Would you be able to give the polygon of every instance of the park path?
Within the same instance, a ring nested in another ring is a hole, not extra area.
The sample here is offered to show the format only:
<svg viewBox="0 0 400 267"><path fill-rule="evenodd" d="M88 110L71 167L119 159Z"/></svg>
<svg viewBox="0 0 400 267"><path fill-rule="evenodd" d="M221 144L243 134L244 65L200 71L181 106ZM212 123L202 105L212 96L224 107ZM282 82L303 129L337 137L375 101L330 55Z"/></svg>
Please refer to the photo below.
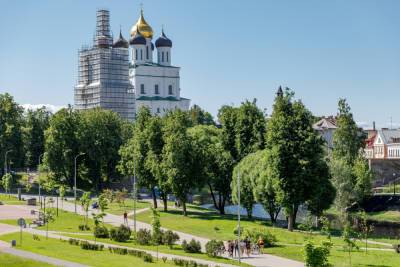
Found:
<svg viewBox="0 0 400 267"><path fill-rule="evenodd" d="M304 267L304 263L276 256L267 254L261 254L259 255L251 255L251 257L243 257L242 262L258 267L274 267L278 266L287 267ZM104 218L104 222L112 225L117 226L124 224L123 216L120 216L107 213ZM205 244L210 240L208 239L177 231L174 231L180 236L180 240L190 240L193 238L197 240L201 243L204 252ZM137 221L136 224L137 229L146 229L151 230L151 225L149 224ZM64 202L63 209L67 211L74 212L74 204L69 202ZM77 213L83 215L85 214L81 207L77 205ZM134 225L134 220L128 219L128 224L132 229ZM90 209L89 215L93 212L97 212L97 210ZM221 264L217 264L215 265L224 266ZM229 258L227 255L224 257ZM165 228L161 229L169 230Z"/></svg>
<svg viewBox="0 0 400 267"><path fill-rule="evenodd" d="M56 266L75 267L84 267L87 265L84 265L68 261L58 259L38 254L22 250L21 250L11 247L11 244L3 241L0 241L0 251L3 253L11 254L17 256L34 260L51 264ZM21 229L19 227L5 224L0 224L0 235L16 232L17 232Z"/></svg>

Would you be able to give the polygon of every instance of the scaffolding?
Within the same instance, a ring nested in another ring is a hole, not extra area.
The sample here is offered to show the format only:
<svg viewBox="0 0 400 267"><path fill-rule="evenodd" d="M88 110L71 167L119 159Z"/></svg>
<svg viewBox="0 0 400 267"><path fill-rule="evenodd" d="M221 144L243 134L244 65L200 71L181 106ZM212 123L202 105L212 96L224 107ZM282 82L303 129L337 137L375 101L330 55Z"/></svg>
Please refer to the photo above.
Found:
<svg viewBox="0 0 400 267"><path fill-rule="evenodd" d="M98 107L109 109L120 114L121 117L131 121L135 118L135 97L132 84L129 79L129 53L128 48L118 47L112 47L112 38L110 33L109 10L97 10L96 35L94 39L94 43L92 47L85 47L79 50L78 84L75 87L75 109L82 110Z"/></svg>

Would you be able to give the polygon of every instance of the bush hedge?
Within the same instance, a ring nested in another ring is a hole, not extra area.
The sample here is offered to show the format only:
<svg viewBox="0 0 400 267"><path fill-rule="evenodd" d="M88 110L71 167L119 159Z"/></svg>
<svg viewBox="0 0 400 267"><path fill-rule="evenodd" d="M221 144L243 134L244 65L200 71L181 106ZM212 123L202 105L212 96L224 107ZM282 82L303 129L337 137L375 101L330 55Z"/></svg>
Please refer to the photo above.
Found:
<svg viewBox="0 0 400 267"><path fill-rule="evenodd" d="M192 239L189 243L185 240L183 240L182 245L183 250L188 253L200 253L201 251L201 246L200 242L195 240L196 239Z"/></svg>
<svg viewBox="0 0 400 267"><path fill-rule="evenodd" d="M126 226L121 224L118 228L113 228L111 229L109 234L111 239L118 242L125 242L129 239L131 235L131 231L129 227Z"/></svg>
<svg viewBox="0 0 400 267"><path fill-rule="evenodd" d="M92 250L99 251L103 250L104 246L105 245L99 244L94 244L87 241L80 241L80 247L83 249L88 250Z"/></svg>
<svg viewBox="0 0 400 267"><path fill-rule="evenodd" d="M211 240L207 242L205 247L206 249L206 254L211 257L217 257L222 246L223 248L224 246L223 241Z"/></svg>
<svg viewBox="0 0 400 267"><path fill-rule="evenodd" d="M150 230L144 229L140 229L136 234L136 241L141 245L148 245L150 244L152 240L152 236Z"/></svg>
<svg viewBox="0 0 400 267"><path fill-rule="evenodd" d="M108 238L109 236L109 232L107 228L103 225L97 225L99 226L95 226L94 231L94 236L97 238Z"/></svg>

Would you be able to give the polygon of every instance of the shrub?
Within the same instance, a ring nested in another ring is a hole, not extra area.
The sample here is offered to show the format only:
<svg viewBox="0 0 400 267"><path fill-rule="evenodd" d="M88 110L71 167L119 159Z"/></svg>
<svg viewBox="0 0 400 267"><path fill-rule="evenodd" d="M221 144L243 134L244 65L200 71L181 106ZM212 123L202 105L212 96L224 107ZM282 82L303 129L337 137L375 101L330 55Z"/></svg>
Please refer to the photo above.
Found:
<svg viewBox="0 0 400 267"><path fill-rule="evenodd" d="M128 254L128 250L126 248L114 247L109 247L109 251L112 253L117 254L124 255Z"/></svg>
<svg viewBox="0 0 400 267"><path fill-rule="evenodd" d="M108 238L109 236L109 232L107 228L103 225L97 225L96 227L95 225L94 232L94 236L97 238Z"/></svg>
<svg viewBox="0 0 400 267"><path fill-rule="evenodd" d="M211 240L207 242L205 248L206 248L206 252L208 256L213 257L217 257L222 246L223 248L224 246L223 241Z"/></svg>
<svg viewBox="0 0 400 267"><path fill-rule="evenodd" d="M80 241L76 239L70 238L68 241L70 245L74 245L79 246L80 242Z"/></svg>
<svg viewBox="0 0 400 267"><path fill-rule="evenodd" d="M87 225L82 224L78 226L79 230L83 231L87 231L90 230L90 227Z"/></svg>
<svg viewBox="0 0 400 267"><path fill-rule="evenodd" d="M34 234L33 235L33 240L40 241L40 239L38 235Z"/></svg>
<svg viewBox="0 0 400 267"><path fill-rule="evenodd" d="M188 253L200 253L201 251L201 246L200 242L195 240L196 239L192 239L188 244L186 240L183 240L182 245L183 250Z"/></svg>
<svg viewBox="0 0 400 267"><path fill-rule="evenodd" d="M131 231L129 227L126 226L121 224L118 228L112 228L110 231L110 238L115 241L120 242L125 242L129 239L131 235Z"/></svg>
<svg viewBox="0 0 400 267"><path fill-rule="evenodd" d="M236 227L233 232L236 236L238 233L239 228L237 227ZM243 233L243 227L240 227L240 233Z"/></svg>
<svg viewBox="0 0 400 267"><path fill-rule="evenodd" d="M170 230L168 230L164 232L162 236L162 244L164 244L168 245L170 249L171 249L176 242L177 241L179 240L179 235L175 233Z"/></svg>
<svg viewBox="0 0 400 267"><path fill-rule="evenodd" d="M206 264L196 263L198 262L185 260L183 259L173 258L172 260L174 264L178 266L193 267L208 267L208 265Z"/></svg>
<svg viewBox="0 0 400 267"><path fill-rule="evenodd" d="M136 241L141 245L149 245L152 239L151 232L149 230L145 229L140 229L136 234Z"/></svg>
<svg viewBox="0 0 400 267"><path fill-rule="evenodd" d="M143 258L144 262L151 262L149 263L153 262L153 256L151 254L145 253L147 254L144 254Z"/></svg>
<svg viewBox="0 0 400 267"><path fill-rule="evenodd" d="M167 260L167 257L163 256L162 259L165 264Z"/></svg>
<svg viewBox="0 0 400 267"><path fill-rule="evenodd" d="M80 246L82 249L89 250L97 250L95 251L103 250L104 246L105 245L99 244L93 244L86 241L82 241L80 242Z"/></svg>
<svg viewBox="0 0 400 267"><path fill-rule="evenodd" d="M323 242L321 246L316 246L310 242L307 242L304 246L303 250L304 254L305 264L308 267L326 267L331 266L328 262L328 257L330 253L330 249L332 245L330 242Z"/></svg>
<svg viewBox="0 0 400 267"><path fill-rule="evenodd" d="M277 240L275 236L267 230L266 229L258 228L253 228L251 229L245 229L245 230L243 234L244 238L250 239L249 240L253 243L257 243L260 238L264 241L264 247L270 247L274 246Z"/></svg>

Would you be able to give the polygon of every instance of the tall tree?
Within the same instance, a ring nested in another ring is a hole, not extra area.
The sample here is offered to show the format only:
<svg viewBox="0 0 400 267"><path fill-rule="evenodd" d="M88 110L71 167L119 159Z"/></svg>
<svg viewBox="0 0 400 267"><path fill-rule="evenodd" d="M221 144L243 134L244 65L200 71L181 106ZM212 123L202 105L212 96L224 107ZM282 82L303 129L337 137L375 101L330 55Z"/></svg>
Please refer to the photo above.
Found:
<svg viewBox="0 0 400 267"><path fill-rule="evenodd" d="M189 134L192 139L193 150L195 150L200 161L201 169L201 174L210 191L213 200L214 206L221 214L225 214L225 204L229 197L230 193L230 187L232 172L232 167L234 163L233 159L229 151L225 150L222 143L222 131L215 126L207 125L200 125L189 128Z"/></svg>
<svg viewBox="0 0 400 267"><path fill-rule="evenodd" d="M153 204L154 208L157 208L157 204L155 188L157 186L157 182L154 176L146 166L146 162L148 155L149 149L146 132L146 129L152 117L150 110L146 107L141 107L138 112L134 126L134 132L133 136L120 150L121 159L119 167L123 174L131 176L136 175L137 179L139 185L146 187L152 192L153 198Z"/></svg>
<svg viewBox="0 0 400 267"><path fill-rule="evenodd" d="M25 166L32 168L37 167L40 155L44 153L45 134L45 130L49 127L49 121L51 114L45 107L43 107L36 110L28 110L26 113L24 125L23 130L23 135L25 151L25 155L26 159Z"/></svg>
<svg viewBox="0 0 400 267"><path fill-rule="evenodd" d="M85 173L81 173L82 178L90 183L88 188L101 192L105 186L109 186L109 182L114 179L118 179L120 175L116 168L117 165L120 159L118 152L121 146L124 142L122 134L122 120L117 113L107 110L97 108L80 112L80 126L77 130L77 136L81 151L85 154L81 168L85 168L87 170Z"/></svg>
<svg viewBox="0 0 400 267"><path fill-rule="evenodd" d="M6 151L13 150L7 154L7 164L12 163L14 167L22 167L24 160L24 155L22 135L21 127L22 125L22 118L23 110L14 100L12 96L7 93L3 94L0 94L0 159L1 173L3 173L3 169L5 156Z"/></svg>
<svg viewBox="0 0 400 267"><path fill-rule="evenodd" d="M288 87L284 93L279 88L275 101L272 114L267 126L266 143L267 151L272 154L270 165L272 178L279 180L279 197L288 217L288 229L292 232L295 222L298 209L300 205L313 198L316 193L315 188L316 183L322 179L329 179L324 171L326 168L323 151L323 139L312 129L312 122L313 118L311 114L300 101L292 101L294 93Z"/></svg>
<svg viewBox="0 0 400 267"><path fill-rule="evenodd" d="M353 118L350 107L346 101L346 99L339 99L338 105L337 128L333 135L333 157L336 159L343 159L349 164L353 165L353 164L364 144L365 137L362 133L358 128Z"/></svg>
<svg viewBox="0 0 400 267"><path fill-rule="evenodd" d="M257 107L256 102L256 98L251 102L247 100L241 104L237 111L237 116L235 130L236 135L235 142L238 157L241 159L250 153L251 153L264 148L265 142L264 140L266 124L265 117L262 111Z"/></svg>
<svg viewBox="0 0 400 267"><path fill-rule="evenodd" d="M45 155L43 159L44 164L50 172L53 179L58 183L67 185L72 188L74 184L74 157L79 154L80 150L77 135L78 128L80 127L80 118L76 111L75 113L70 105L68 108L61 109L50 118L49 127L45 132Z"/></svg>
<svg viewBox="0 0 400 267"><path fill-rule="evenodd" d="M214 120L212 116L209 112L205 111L199 106L195 104L189 110L190 119L192 120L192 124L195 125L213 125L215 124Z"/></svg>
<svg viewBox="0 0 400 267"><path fill-rule="evenodd" d="M187 113L179 110L176 110L168 114L167 114L163 131L163 138L165 142L165 145L163 149L163 159L162 166L167 177L172 191L182 204L183 208L183 215L187 216L186 206L187 194L201 182L198 176L200 168L197 156L195 152L192 148L192 141L187 131L187 129L191 123Z"/></svg>

